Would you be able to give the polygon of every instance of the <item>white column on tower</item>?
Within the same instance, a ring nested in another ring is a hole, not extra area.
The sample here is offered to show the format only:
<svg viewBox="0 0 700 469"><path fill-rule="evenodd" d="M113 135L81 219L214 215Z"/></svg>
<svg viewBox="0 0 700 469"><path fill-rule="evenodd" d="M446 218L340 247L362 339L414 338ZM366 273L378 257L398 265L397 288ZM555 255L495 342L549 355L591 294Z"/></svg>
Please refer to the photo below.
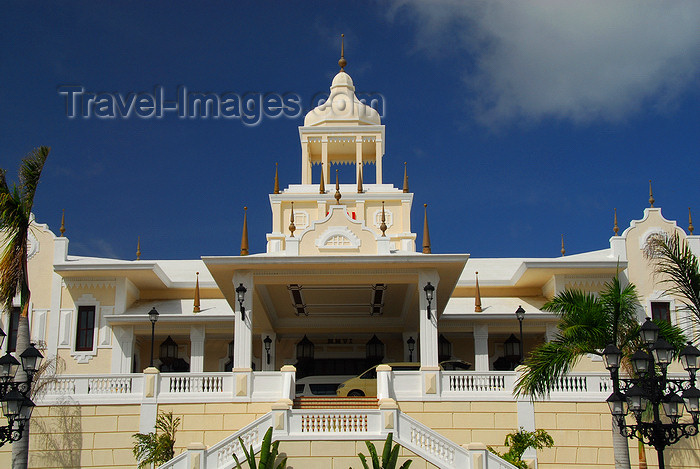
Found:
<svg viewBox="0 0 700 469"><path fill-rule="evenodd" d="M382 184L382 161L383 157L382 144L382 140L378 137L375 142L375 148L376 156L375 160L376 170L376 184Z"/></svg>
<svg viewBox="0 0 700 469"><path fill-rule="evenodd" d="M330 184L329 176L330 174L330 166L328 163L328 139L325 135L322 139L321 146L322 154L321 152L322 167L324 182L326 185Z"/></svg>
<svg viewBox="0 0 700 469"><path fill-rule="evenodd" d="M359 180L360 169L362 161L362 136L358 134L355 138L356 146L356 184Z"/></svg>

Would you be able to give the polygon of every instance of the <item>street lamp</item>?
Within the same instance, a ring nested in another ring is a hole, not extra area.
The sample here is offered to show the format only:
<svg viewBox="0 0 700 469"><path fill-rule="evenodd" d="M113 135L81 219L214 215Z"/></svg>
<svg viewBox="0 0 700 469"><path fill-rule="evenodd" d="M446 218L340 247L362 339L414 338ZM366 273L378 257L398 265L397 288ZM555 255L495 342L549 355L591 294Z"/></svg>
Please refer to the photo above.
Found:
<svg viewBox="0 0 700 469"><path fill-rule="evenodd" d="M245 309L243 304L245 299L245 294L247 291L246 287L241 283L240 283L238 287L236 289L237 298L240 306L241 314L241 318L245 323Z"/></svg>
<svg viewBox="0 0 700 469"><path fill-rule="evenodd" d="M271 357L270 352L272 340L269 336L269 335L262 341L264 342L264 346L267 356L267 363L269 366Z"/></svg>
<svg viewBox="0 0 700 469"><path fill-rule="evenodd" d="M525 311L520 304L518 308L515 312L515 314L519 322L520 334L520 341L519 354L520 358L519 363L522 364L523 360L523 332L522 325L525 314Z"/></svg>
<svg viewBox="0 0 700 469"><path fill-rule="evenodd" d="M413 362L413 352L415 348L415 344L416 342L411 335L407 341L407 342L409 353L409 362Z"/></svg>
<svg viewBox="0 0 700 469"><path fill-rule="evenodd" d="M424 288L425 293L427 302L427 316L428 320L431 320L431 304L433 300L434 296L435 287L433 286L432 286L431 282L427 282L427 283Z"/></svg>
<svg viewBox="0 0 700 469"><path fill-rule="evenodd" d="M148 315L150 322L151 320L152 327L151 346L150 363L149 367L153 367L154 349L154 336L155 324L158 320L159 314L155 307L152 307L151 311L149 311Z"/></svg>
<svg viewBox="0 0 700 469"><path fill-rule="evenodd" d="M35 405L29 397L33 379L40 366L43 356L35 347L33 342L20 355L22 367L26 375L26 381L15 381L15 375L21 363L9 353L0 358L0 398L3 413L8 421L8 425L0 427L0 446L22 439L25 426L29 420ZM7 335L0 328L0 348Z"/></svg>
<svg viewBox="0 0 700 469"><path fill-rule="evenodd" d="M672 359L673 348L666 340L658 337L659 328L648 317L640 329L640 337L647 351L639 350L629 357L636 377L619 378L619 370L623 353L613 344L608 345L603 352L604 364L610 372L613 383L613 392L607 400L611 413L616 420L622 435L631 439L635 438L656 448L660 469L665 469L663 453L665 448L677 442L683 437L687 438L698 434L698 425L700 414L700 392L695 385L696 372L700 367L700 351L689 343L681 352L680 359L684 369L689 373L689 379L667 378L667 368ZM679 422L685 408L691 416L693 422L685 423ZM644 420L644 411L649 405L654 414L651 420ZM628 425L624 418L630 410L636 422ZM660 409L664 411L667 421L661 422Z"/></svg>

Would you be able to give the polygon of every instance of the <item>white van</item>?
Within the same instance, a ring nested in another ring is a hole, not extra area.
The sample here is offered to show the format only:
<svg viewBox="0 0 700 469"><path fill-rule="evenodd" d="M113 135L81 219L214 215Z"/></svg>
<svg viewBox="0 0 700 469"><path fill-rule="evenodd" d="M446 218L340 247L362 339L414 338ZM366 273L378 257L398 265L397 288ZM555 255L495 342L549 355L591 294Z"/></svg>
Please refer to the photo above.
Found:
<svg viewBox="0 0 700 469"><path fill-rule="evenodd" d="M315 397L336 396L337 389L340 384L341 383L353 377L352 375L329 375L325 376L310 376L297 380L295 384L295 394L297 397L302 396Z"/></svg>

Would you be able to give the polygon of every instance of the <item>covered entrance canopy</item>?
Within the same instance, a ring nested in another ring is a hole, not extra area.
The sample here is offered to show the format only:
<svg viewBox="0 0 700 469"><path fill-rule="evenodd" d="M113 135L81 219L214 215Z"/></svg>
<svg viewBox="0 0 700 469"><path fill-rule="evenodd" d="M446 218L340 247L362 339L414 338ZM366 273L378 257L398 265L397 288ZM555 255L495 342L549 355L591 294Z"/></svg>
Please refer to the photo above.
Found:
<svg viewBox="0 0 700 469"><path fill-rule="evenodd" d="M420 359L423 364L437 365L437 320L453 290L469 255L439 255L406 254L381 256L295 256L291 257L262 255L244 256L204 257L203 261L235 313L236 329L236 366L245 366L251 335L273 334L277 337L301 337L305 335L350 337L354 334L383 333L401 333L405 331L420 331ZM429 282L435 287L434 299L431 303L431 319L427 317L427 304L423 287ZM244 322L235 290L242 284L247 291L243 305L246 311Z"/></svg>

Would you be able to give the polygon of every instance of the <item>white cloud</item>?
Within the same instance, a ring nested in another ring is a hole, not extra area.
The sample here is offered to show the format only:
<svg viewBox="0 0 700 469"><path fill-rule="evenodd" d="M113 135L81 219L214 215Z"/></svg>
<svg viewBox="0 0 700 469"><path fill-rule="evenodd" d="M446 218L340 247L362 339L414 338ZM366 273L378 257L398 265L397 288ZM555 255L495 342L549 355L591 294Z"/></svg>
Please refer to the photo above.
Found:
<svg viewBox="0 0 700 469"><path fill-rule="evenodd" d="M544 118L560 118L579 123L597 119L619 121L648 106L658 110L671 108L692 85L698 90L697 81L700 69L700 1L564 1L542 0L434 1L406 0L395 3L391 18L400 19L408 15L418 29L417 48L423 52L444 55L446 49L469 55L471 65L465 80L469 90L471 110L482 123L489 125L524 119L534 121Z"/></svg>

